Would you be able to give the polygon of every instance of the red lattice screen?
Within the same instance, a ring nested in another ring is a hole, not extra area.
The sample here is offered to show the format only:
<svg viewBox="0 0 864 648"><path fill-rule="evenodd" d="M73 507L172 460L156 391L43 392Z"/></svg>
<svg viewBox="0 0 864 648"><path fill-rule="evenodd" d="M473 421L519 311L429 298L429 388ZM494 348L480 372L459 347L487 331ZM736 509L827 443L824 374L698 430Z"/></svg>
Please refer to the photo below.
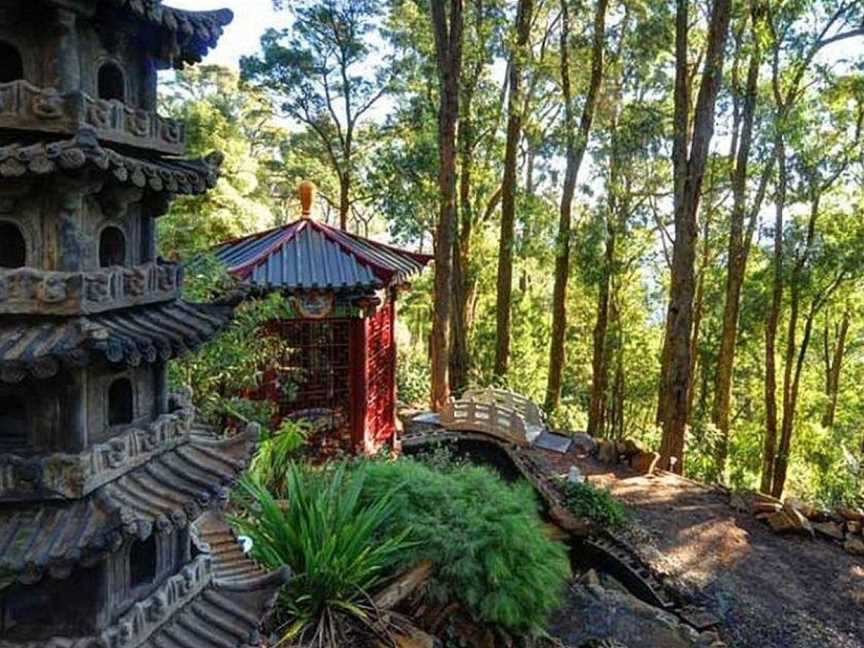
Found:
<svg viewBox="0 0 864 648"><path fill-rule="evenodd" d="M396 352L394 336L394 305L391 300L367 321L367 378L368 390L367 394L366 439L376 445L391 439L395 431L395 370Z"/></svg>
<svg viewBox="0 0 864 648"><path fill-rule="evenodd" d="M266 376L266 397L278 404L280 417L287 417L304 410L319 409L331 409L343 415L347 415L349 404L349 357L350 323L348 319L329 319L325 320L281 320L268 323L267 331L280 337L280 354L274 358Z"/></svg>

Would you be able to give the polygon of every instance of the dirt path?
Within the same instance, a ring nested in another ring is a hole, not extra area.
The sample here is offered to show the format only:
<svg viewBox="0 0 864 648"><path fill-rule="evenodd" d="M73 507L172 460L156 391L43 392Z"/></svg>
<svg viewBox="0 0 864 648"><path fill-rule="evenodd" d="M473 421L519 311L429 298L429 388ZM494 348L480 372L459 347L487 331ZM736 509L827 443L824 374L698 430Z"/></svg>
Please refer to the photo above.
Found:
<svg viewBox="0 0 864 648"><path fill-rule="evenodd" d="M668 575L676 586L724 621L721 633L730 646L750 648L864 648L864 560L851 557L839 547L823 541L776 535L750 515L731 510L724 493L666 473L652 477L638 477L622 468L613 470L588 458L571 453L565 456L536 450L536 459L555 472L564 473L575 463L594 483L606 486L632 509L636 521L627 537L642 558L655 569Z"/></svg>

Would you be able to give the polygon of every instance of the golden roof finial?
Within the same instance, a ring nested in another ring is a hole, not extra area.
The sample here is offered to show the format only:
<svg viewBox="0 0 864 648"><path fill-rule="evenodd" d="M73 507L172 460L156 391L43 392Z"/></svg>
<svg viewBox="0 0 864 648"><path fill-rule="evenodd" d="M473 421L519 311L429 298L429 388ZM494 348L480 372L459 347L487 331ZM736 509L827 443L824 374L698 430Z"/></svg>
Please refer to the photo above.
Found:
<svg viewBox="0 0 864 648"><path fill-rule="evenodd" d="M304 180L299 184L298 191L302 208L302 218L310 218L313 203L315 198L316 188L315 184L308 180Z"/></svg>

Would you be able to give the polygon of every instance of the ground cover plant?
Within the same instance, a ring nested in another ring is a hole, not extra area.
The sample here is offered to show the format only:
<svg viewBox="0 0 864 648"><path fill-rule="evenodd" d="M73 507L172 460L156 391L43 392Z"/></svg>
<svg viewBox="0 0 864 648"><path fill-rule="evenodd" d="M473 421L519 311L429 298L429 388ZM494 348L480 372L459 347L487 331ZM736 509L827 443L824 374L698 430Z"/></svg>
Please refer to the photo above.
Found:
<svg viewBox="0 0 864 648"><path fill-rule="evenodd" d="M585 482L581 483L575 483L567 481L565 485L565 490L567 505L571 512L578 517L585 517L604 527L622 527L630 521L631 515L625 505L614 497L608 490L597 487Z"/></svg>
<svg viewBox="0 0 864 648"><path fill-rule="evenodd" d="M365 475L363 498L372 503L387 493L393 493L395 507L387 522L388 535L407 528L411 545L399 556L402 565L409 566L428 560L435 566L434 576L428 587L428 595L438 603L457 602L479 622L493 625L513 633L537 634L542 632L550 614L559 605L570 570L565 546L547 538L543 531L536 498L530 486L524 483L510 486L488 469L460 464L449 468L434 468L416 460L404 458L396 461L369 461L358 464L355 470Z"/></svg>

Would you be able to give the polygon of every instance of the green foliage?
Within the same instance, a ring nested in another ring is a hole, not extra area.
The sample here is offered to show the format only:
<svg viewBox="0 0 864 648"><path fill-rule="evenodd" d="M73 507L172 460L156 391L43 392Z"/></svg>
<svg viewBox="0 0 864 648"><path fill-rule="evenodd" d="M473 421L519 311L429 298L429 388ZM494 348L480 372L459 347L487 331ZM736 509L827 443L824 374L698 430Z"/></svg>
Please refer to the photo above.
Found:
<svg viewBox="0 0 864 648"><path fill-rule="evenodd" d="M294 421L286 419L270 437L263 440L259 445L258 451L249 469L249 475L256 482L264 486L272 492L282 493L285 489L285 477L291 474L292 463L296 460L297 453L304 445L311 431L311 427L306 421Z"/></svg>
<svg viewBox="0 0 864 648"><path fill-rule="evenodd" d="M398 354L396 376L398 397L401 402L411 405L421 405L427 403L431 392L428 360L419 354L400 350Z"/></svg>
<svg viewBox="0 0 864 648"><path fill-rule="evenodd" d="M631 515L625 506L611 494L608 490L596 487L586 482L580 483L574 483L567 481L565 486L567 505L571 512L578 517L585 517L603 526L612 528L624 526L630 521Z"/></svg>
<svg viewBox="0 0 864 648"><path fill-rule="evenodd" d="M163 111L186 124L188 155L203 156L217 150L225 156L217 186L205 195L179 198L172 203L169 213L159 221L159 239L163 256L189 255L226 240L271 227L275 224L274 212L277 181L266 177L267 160L273 158L283 133L272 124L273 110L265 97L240 86L237 73L214 65L176 72L175 80L164 87L161 102Z"/></svg>
<svg viewBox="0 0 864 648"><path fill-rule="evenodd" d="M289 566L294 575L281 593L276 614L282 641L299 646L326 646L353 645L352 636L358 626L380 633L380 621L369 595L392 571L400 557L411 547L405 542L406 532L394 527L392 520L397 511L399 482L371 497L363 471L347 472L344 464L320 473L290 463L285 476L285 488L279 501L267 489L251 478L244 479L239 486L240 503L245 509L244 514L233 518L234 527L253 541L252 556L270 569Z"/></svg>
<svg viewBox="0 0 864 648"><path fill-rule="evenodd" d="M363 498L372 503L384 494L394 492L394 509L388 521L389 534L408 527L412 545L401 558L403 564L410 565L429 559L436 567L429 594L441 602L458 601L479 620L511 631L541 633L549 615L559 604L570 571L565 547L545 537L540 521L536 497L528 484L509 486L487 469L457 465L442 471L409 458L388 463L379 461L361 464L358 469L367 479Z"/></svg>
<svg viewBox="0 0 864 648"><path fill-rule="evenodd" d="M279 352L279 338L262 334L262 326L269 321L289 314L287 302L279 293L273 293L265 298L246 301L237 309L233 323L226 331L203 346L199 351L171 364L169 376L174 386L187 386L192 389L194 401L206 420L216 421L227 414L239 420L254 420L266 428L270 423L272 412L268 403L250 402L241 395L260 386L262 368L269 365ZM201 278L192 277L187 289L194 295L202 282L206 284L212 280L212 274L199 269Z"/></svg>

